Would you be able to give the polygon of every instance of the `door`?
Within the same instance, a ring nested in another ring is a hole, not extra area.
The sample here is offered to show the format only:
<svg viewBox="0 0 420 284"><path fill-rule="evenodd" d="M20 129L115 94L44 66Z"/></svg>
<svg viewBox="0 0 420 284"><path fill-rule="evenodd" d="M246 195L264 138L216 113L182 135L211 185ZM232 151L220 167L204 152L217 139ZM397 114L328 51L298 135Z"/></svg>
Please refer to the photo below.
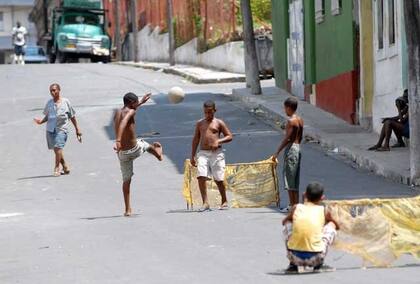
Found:
<svg viewBox="0 0 420 284"><path fill-rule="evenodd" d="M373 129L379 132L382 127L381 118L384 117L395 116L397 111L395 104L395 99L403 94L403 65L401 45L401 31L400 29L403 25L402 16L402 12L403 5L402 1L394 0L372 0L374 17L374 57L375 61L374 70L374 91L373 106L372 110L373 114Z"/></svg>
<svg viewBox="0 0 420 284"><path fill-rule="evenodd" d="M289 78L291 81L291 90L292 94L300 98L304 98L304 27L303 0L291 0L289 3L289 20L290 36L288 40L288 62Z"/></svg>

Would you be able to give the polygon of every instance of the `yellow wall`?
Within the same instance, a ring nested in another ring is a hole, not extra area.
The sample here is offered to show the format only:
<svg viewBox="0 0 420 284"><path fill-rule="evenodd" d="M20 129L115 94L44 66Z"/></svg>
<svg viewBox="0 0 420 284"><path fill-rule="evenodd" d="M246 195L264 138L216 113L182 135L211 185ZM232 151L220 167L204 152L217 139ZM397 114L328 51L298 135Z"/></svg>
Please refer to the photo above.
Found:
<svg viewBox="0 0 420 284"><path fill-rule="evenodd" d="M360 10L360 51L361 49L360 64L361 72L360 81L362 104L360 107L361 115L362 119L370 119L372 116L372 112L374 89L374 69L373 36L373 9L371 0L359 0Z"/></svg>

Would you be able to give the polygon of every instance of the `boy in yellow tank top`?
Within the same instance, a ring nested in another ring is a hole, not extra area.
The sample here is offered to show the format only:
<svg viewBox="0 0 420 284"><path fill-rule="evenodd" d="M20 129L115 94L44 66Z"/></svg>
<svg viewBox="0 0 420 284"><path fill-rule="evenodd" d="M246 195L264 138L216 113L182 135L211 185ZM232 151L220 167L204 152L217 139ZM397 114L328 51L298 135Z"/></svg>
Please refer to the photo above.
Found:
<svg viewBox="0 0 420 284"><path fill-rule="evenodd" d="M297 266L306 266L313 267L315 271L324 268L324 262L328 249L332 244L336 235L336 231L339 228L337 223L332 217L330 213L326 211L324 207L321 203L324 198L324 187L319 183L314 182L309 184L304 195L304 204L298 204L293 207L288 215L283 221L287 252L287 256L290 261L290 264L286 272L297 272Z"/></svg>

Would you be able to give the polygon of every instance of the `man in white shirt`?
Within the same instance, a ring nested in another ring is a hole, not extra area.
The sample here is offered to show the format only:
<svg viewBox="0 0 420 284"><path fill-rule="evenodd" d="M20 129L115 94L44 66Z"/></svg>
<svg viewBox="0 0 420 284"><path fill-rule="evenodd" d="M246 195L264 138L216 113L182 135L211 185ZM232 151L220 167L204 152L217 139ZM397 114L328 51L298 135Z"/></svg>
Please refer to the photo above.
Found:
<svg viewBox="0 0 420 284"><path fill-rule="evenodd" d="M15 27L13 27L12 33L12 37L14 48L14 63L24 65L24 47L26 43L26 39L27 31L25 27L21 26L21 22L17 22Z"/></svg>

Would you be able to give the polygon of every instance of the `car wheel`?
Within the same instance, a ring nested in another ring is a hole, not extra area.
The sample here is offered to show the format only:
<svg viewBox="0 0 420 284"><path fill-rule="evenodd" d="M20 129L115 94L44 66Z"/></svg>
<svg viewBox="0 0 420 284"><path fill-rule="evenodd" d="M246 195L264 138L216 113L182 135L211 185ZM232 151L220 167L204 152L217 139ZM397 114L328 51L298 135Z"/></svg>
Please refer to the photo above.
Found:
<svg viewBox="0 0 420 284"><path fill-rule="evenodd" d="M59 63L66 63L67 61L67 59L65 53L61 52L58 49L57 52L57 56L56 61L57 63L57 59Z"/></svg>

